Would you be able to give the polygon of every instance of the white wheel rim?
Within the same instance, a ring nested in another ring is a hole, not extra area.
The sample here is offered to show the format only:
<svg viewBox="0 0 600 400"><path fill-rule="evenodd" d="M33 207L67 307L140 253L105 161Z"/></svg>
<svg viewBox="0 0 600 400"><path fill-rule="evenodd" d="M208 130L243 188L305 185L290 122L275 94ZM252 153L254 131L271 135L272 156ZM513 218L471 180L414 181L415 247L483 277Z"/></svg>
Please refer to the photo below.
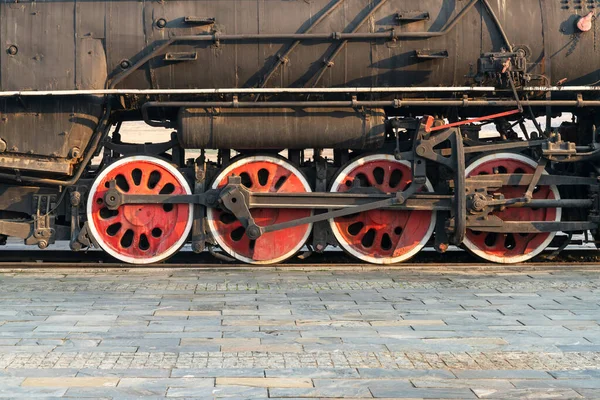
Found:
<svg viewBox="0 0 600 400"><path fill-rule="evenodd" d="M435 228L436 220L436 213L432 211L432 218L427 233L419 243L410 251L400 256L388 258L377 258L366 255L357 251L346 242L333 219L328 220L331 229L337 241L343 249L353 256L364 261L375 264L392 264L402 262L409 259L418 253L427 243L431 237ZM372 161L391 161L411 168L412 166L410 162L403 160L396 160L394 156L382 154L363 157L358 159L349 164L338 173L329 192L337 192L343 181L352 170L359 166ZM428 192L433 192L433 187L427 178L426 187Z"/></svg>
<svg viewBox="0 0 600 400"><path fill-rule="evenodd" d="M254 260L239 253L232 249L222 238L215 223L215 214L213 208L207 208L207 218L209 230L212 236L221 248L225 252L240 261L251 264L260 265L273 264L281 262L288 259L298 253L308 238L312 230L313 224L307 224L307 229L301 241L290 251L281 256L271 260ZM228 166L218 174L211 185L211 189L217 189L220 182L234 170L240 166L253 162L270 162L285 167L296 175L307 192L312 192L309 184L302 173L292 164L279 158L268 156L247 156L236 161Z"/></svg>
<svg viewBox="0 0 600 400"><path fill-rule="evenodd" d="M557 232L551 232L546 240L535 250L527 254L511 257L501 257L490 254L480 249L466 237L463 241L464 246L471 252L483 259L497 263L506 264L511 264L524 262L533 258L541 253L549 246ZM499 153L483 157L477 160L466 168L465 175L467 176L478 166L492 160L510 159L523 162L532 167L536 168L538 164L533 159L519 154L505 153ZM552 191L556 200L560 199L560 195L556 185L548 185ZM555 222L560 222L562 215L562 208L556 207L556 213ZM548 174L545 170L542 174Z"/></svg>
<svg viewBox="0 0 600 400"><path fill-rule="evenodd" d="M191 230L193 221L193 207L189 206L189 214L184 232L181 238L174 244L161 254L156 256L145 258L136 258L121 254L113 249L104 242L94 223L92 207L93 205L93 196L104 177L114 169L120 166L131 162L142 161L153 163L166 169L176 178L178 183L182 186L187 194L192 194L189 184L178 170L166 161L154 157L146 156L133 156L120 159L107 167L97 176L90 190L86 207L86 212L88 224L88 228L94 239L104 251L119 260L133 264L152 264L166 259L179 250L184 244Z"/></svg>

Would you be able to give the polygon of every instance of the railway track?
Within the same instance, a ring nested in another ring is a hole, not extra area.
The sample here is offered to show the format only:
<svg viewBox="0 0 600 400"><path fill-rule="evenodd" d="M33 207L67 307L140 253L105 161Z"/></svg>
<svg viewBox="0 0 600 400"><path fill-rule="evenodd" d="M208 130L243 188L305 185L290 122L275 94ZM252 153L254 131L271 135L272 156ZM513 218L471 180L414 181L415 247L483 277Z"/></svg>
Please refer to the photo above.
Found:
<svg viewBox="0 0 600 400"><path fill-rule="evenodd" d="M44 251L2 250L0 270L7 270L39 268L45 269L64 268L80 268L103 269L107 268L146 269L164 269L191 268L208 269L215 268L261 270L270 269L344 269L352 270L361 269L369 270L380 269L440 269L456 271L477 271L485 270L498 271L554 270L564 268L573 268L596 269L600 264L600 253L584 249L568 249L556 256L550 251L543 253L534 259L525 263L506 265L482 262L467 252L457 250L442 254L431 251L423 251L409 262L383 266L357 262L356 260L340 251L330 251L320 254L313 254L305 258L293 258L286 262L267 266L255 266L235 261L221 260L208 253L196 254L190 251L182 251L164 262L147 266L134 267L130 264L120 262L101 251L93 251L76 253L66 250Z"/></svg>

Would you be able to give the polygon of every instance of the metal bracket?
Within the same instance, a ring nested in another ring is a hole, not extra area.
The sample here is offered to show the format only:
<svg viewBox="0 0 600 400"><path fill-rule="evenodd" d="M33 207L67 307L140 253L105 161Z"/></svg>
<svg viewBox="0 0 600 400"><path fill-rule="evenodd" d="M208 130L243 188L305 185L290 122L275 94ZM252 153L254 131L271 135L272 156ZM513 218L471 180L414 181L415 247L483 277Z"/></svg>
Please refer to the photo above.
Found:
<svg viewBox="0 0 600 400"><path fill-rule="evenodd" d="M327 163L325 159L322 155L322 149L314 149L314 158L316 177L315 192L327 192ZM329 224L325 221L319 221L313 225L313 237L312 244L314 249L319 253L323 252L327 246L329 234ZM322 212L320 211L316 211L316 215Z"/></svg>
<svg viewBox="0 0 600 400"><path fill-rule="evenodd" d="M430 16L429 12L417 11L408 11L406 12L399 12L395 14L394 19L398 24L418 22L421 21L426 21L430 20Z"/></svg>
<svg viewBox="0 0 600 400"><path fill-rule="evenodd" d="M543 158L540 159L535 171L532 179L524 196L526 199L531 200L533 197L533 192L539 181L542 175L545 170L547 163L547 159Z"/></svg>
<svg viewBox="0 0 600 400"><path fill-rule="evenodd" d="M81 231L80 226L80 209L82 193L75 187L70 188L70 195L71 217L71 231L70 246L71 250L75 251L79 251L83 248L83 244L77 240Z"/></svg>
<svg viewBox="0 0 600 400"><path fill-rule="evenodd" d="M420 50L415 50L415 57L422 60L447 59L449 56L448 50L438 50L422 49Z"/></svg>
<svg viewBox="0 0 600 400"><path fill-rule="evenodd" d="M198 53L196 52L167 52L164 57L164 61L176 62L189 61L194 61L198 59Z"/></svg>
<svg viewBox="0 0 600 400"><path fill-rule="evenodd" d="M424 175L424 171L418 169L424 159L430 160L443 165L454 171L454 198L453 217L455 221L454 226L453 233L450 237L450 242L459 246L462 242L466 233L466 199L465 192L466 188L465 179L465 156L462 136L459 129L453 128L449 128L436 134L428 134L432 131L431 127L432 117L427 116L423 119L422 128L418 131L414 144L415 161L413 163L413 174L416 179ZM446 141L450 141L451 149L450 157L444 157L433 149L436 147Z"/></svg>
<svg viewBox="0 0 600 400"><path fill-rule="evenodd" d="M147 155L158 155L167 151L171 149L174 145L173 141L169 141L167 142L156 143L146 144L135 144L115 142L108 142L104 144L104 147L110 150L123 156L144 154Z"/></svg>
<svg viewBox="0 0 600 400"><path fill-rule="evenodd" d="M205 219L206 206L197 203L194 207L194 216L192 228L192 249L196 254L204 251L206 244L207 236L206 238ZM200 194L205 192L206 168L206 161L203 149L201 155L196 161L194 165L195 177L194 194Z"/></svg>
<svg viewBox="0 0 600 400"><path fill-rule="evenodd" d="M213 17L203 17L189 16L185 16L183 20L184 23L190 25L201 25L199 26L214 25L216 21L217 20Z"/></svg>
<svg viewBox="0 0 600 400"><path fill-rule="evenodd" d="M88 226L88 222L86 221L80 231L77 237L77 241L79 244L80 242L83 247L89 248L91 247L100 248L99 244L97 243L95 239L89 232Z"/></svg>
<svg viewBox="0 0 600 400"><path fill-rule="evenodd" d="M33 235L29 236L25 241L25 244L30 245L37 244L40 249L44 249L55 242L54 216L51 214L55 206L56 199L56 195L34 195L33 200L36 210L33 225Z"/></svg>

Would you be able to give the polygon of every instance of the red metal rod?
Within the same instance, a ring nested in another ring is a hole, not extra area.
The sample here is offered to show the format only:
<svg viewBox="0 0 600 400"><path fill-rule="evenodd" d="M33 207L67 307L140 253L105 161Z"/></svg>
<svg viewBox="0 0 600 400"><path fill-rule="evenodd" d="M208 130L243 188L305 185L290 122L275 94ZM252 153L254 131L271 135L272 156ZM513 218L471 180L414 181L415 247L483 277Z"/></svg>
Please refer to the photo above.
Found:
<svg viewBox="0 0 600 400"><path fill-rule="evenodd" d="M517 110L508 111L478 118L461 121L440 126L432 127L433 118L428 118L425 127L425 131L429 133L432 132L443 130L450 128L464 125L469 124L476 122L480 122L494 119L508 116L520 113L521 111L517 109Z"/></svg>

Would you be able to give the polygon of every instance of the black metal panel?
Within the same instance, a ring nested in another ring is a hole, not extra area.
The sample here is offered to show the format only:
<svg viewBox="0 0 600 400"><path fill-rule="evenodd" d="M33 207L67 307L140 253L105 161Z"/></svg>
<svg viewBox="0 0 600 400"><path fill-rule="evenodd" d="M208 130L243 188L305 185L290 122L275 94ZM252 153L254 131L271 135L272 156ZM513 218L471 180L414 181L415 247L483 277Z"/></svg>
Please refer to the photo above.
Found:
<svg viewBox="0 0 600 400"><path fill-rule="evenodd" d="M2 17L0 24L3 41L3 55L0 66L2 71L0 87L4 90L24 90L28 89L43 90L70 89L74 88L75 76L75 59L74 2L6 2L2 5ZM15 46L17 50L16 54L6 55L8 46Z"/></svg>
<svg viewBox="0 0 600 400"><path fill-rule="evenodd" d="M440 32L471 3L466 0L346 0L336 5L337 0L292 1L284 0L210 0L155 2L140 3L136 1L78 2L59 0L44 2L12 2L1 0L0 4L3 53L0 57L2 90L97 88L105 73L114 77L169 39L187 35L212 34L285 34L310 32L316 34L387 32L391 33ZM304 40L283 61L277 58L293 43L291 39L232 40L177 43L145 64L118 86L125 88L204 88L259 86L274 64L280 64L266 86L314 86L316 76L323 75L315 86L447 86L473 83L478 57L483 53L498 52L507 46L499 28L482 2L477 2L447 34L430 38L355 40L346 41L332 39ZM528 48L530 72L550 75L555 79L567 78L569 83L592 83L600 78L596 66L599 61L597 22L593 21L593 31L581 33L575 27L576 20L597 6L588 1L566 7L560 0L488 0L511 44ZM417 54L438 49L448 51L448 58L417 57ZM187 61L164 58L166 53L196 53ZM429 15L429 18L399 20L398 15ZM335 9L321 21L313 25L330 7ZM19 47L16 54L7 54L10 44Z"/></svg>

